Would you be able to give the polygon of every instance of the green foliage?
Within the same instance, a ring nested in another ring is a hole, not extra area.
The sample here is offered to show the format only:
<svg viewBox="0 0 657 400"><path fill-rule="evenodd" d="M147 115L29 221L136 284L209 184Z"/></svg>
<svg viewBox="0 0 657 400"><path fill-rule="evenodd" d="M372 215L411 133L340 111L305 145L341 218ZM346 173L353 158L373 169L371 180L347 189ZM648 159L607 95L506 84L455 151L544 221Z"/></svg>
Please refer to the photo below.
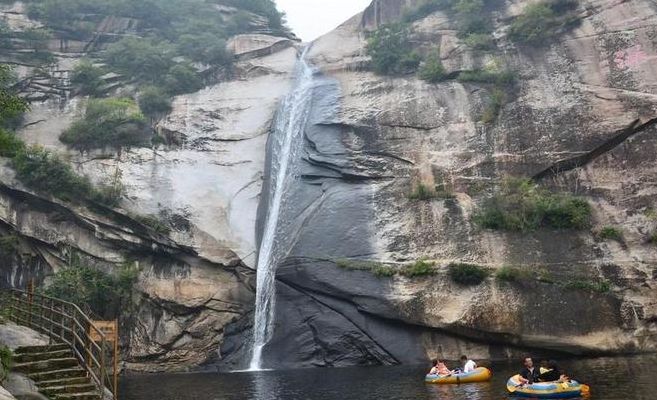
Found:
<svg viewBox="0 0 657 400"><path fill-rule="evenodd" d="M606 226L602 228L598 234L599 238L603 239L604 240L612 240L620 242L624 241L623 240L623 235L621 230L613 226Z"/></svg>
<svg viewBox="0 0 657 400"><path fill-rule="evenodd" d="M422 183L420 183L409 193L408 198L412 200L420 200L424 201L427 200L431 200L437 197L435 190L429 187Z"/></svg>
<svg viewBox="0 0 657 400"><path fill-rule="evenodd" d="M526 6L521 15L516 18L510 26L509 35L510 39L520 43L528 43L534 45L544 45L568 28L575 25L579 21L576 12L578 5L578 0L545 0L538 3L533 3Z"/></svg>
<svg viewBox="0 0 657 400"><path fill-rule="evenodd" d="M515 266L504 266L495 272L495 278L498 280L508 282L514 282L529 278L531 275L527 269Z"/></svg>
<svg viewBox="0 0 657 400"><path fill-rule="evenodd" d="M277 10L275 2L271 0L222 0L223 3L235 6L267 17L270 25L272 29L284 29L285 20L284 15Z"/></svg>
<svg viewBox="0 0 657 400"><path fill-rule="evenodd" d="M158 82L176 64L173 60L176 56L174 47L170 44L150 38L127 37L119 41L110 45L104 54L104 59L107 64L124 74L134 77L141 81L150 82Z"/></svg>
<svg viewBox="0 0 657 400"><path fill-rule="evenodd" d="M7 377L13 365L13 352L8 347L4 345L0 345L0 382L3 382Z"/></svg>
<svg viewBox="0 0 657 400"><path fill-rule="evenodd" d="M53 275L51 284L45 290L46 295L71 302L101 318L110 319L118 317L127 306L131 297L133 287L137 280L139 272L133 265L124 265L116 274L112 275L82 263L79 257L74 256L69 266L63 268Z"/></svg>
<svg viewBox="0 0 657 400"><path fill-rule="evenodd" d="M493 37L488 33L473 33L475 32L466 34L463 40L466 45L471 48L477 50L490 50L495 49L495 42Z"/></svg>
<svg viewBox="0 0 657 400"><path fill-rule="evenodd" d="M0 129L0 157L6 157L11 158L15 157L18 152L22 151L25 147L24 143L14 134L4 130Z"/></svg>
<svg viewBox="0 0 657 400"><path fill-rule="evenodd" d="M414 263L403 266L405 267L401 270L401 274L408 277L418 277L422 276L433 275L435 271L434 267L435 263L425 260L419 260Z"/></svg>
<svg viewBox="0 0 657 400"><path fill-rule="evenodd" d="M554 194L540 187L529 179L508 179L504 183L500 191L485 203L482 210L475 217L475 221L484 228L499 230L524 231L533 230L543 227L548 227L560 229L583 229L590 226L591 214L591 206L586 200L566 194Z"/></svg>
<svg viewBox="0 0 657 400"><path fill-rule="evenodd" d="M28 103L19 97L12 86L15 81L15 77L10 66L2 64L0 64L0 126L6 126L11 120L16 118L29 109Z"/></svg>
<svg viewBox="0 0 657 400"><path fill-rule="evenodd" d="M406 25L397 23L384 25L372 33L367 45L367 51L371 58L371 64L375 72L382 75L410 73L416 70L420 63L420 58L418 54L413 51L409 39L409 29Z"/></svg>
<svg viewBox="0 0 657 400"><path fill-rule="evenodd" d="M450 277L455 283L468 286L480 285L489 275L489 271L485 268L478 265L465 263L451 263L448 267L448 273Z"/></svg>
<svg viewBox="0 0 657 400"><path fill-rule="evenodd" d="M195 69L191 65L185 64L178 64L171 67L164 79L164 88L170 93L176 95L178 94L189 93L197 91L203 87L203 81Z"/></svg>
<svg viewBox="0 0 657 400"><path fill-rule="evenodd" d="M502 109L506 103L507 98L506 93L502 90L498 88L495 88L491 91L488 103L483 113L481 120L486 124L490 124L496 121Z"/></svg>
<svg viewBox="0 0 657 400"><path fill-rule="evenodd" d="M214 65L231 65L234 56L227 50L226 41L222 39L218 39L210 33L196 35L186 34L180 37L177 42L178 51L192 60Z"/></svg>
<svg viewBox="0 0 657 400"><path fill-rule="evenodd" d="M440 59L439 55L434 53L429 56L423 64L422 64L418 73L419 78L428 82L432 83L436 83L441 81L445 79L446 75L446 71Z"/></svg>
<svg viewBox="0 0 657 400"><path fill-rule="evenodd" d="M454 0L425 0L416 7L409 9L405 10L403 15L402 20L407 23L413 22L421 19L437 11L446 9L450 7Z"/></svg>
<svg viewBox="0 0 657 400"><path fill-rule="evenodd" d="M120 187L113 187L111 191L95 189L87 178L76 174L68 164L56 155L38 147L27 147L17 152L12 161L12 166L15 170L17 178L24 184L34 190L50 194L63 200L75 202L86 199L98 202L108 206L115 206L120 198L122 192Z"/></svg>
<svg viewBox="0 0 657 400"><path fill-rule="evenodd" d="M10 255L16 252L19 248L19 244L20 244L18 236L12 234L10 235L0 236L0 251L4 256Z"/></svg>
<svg viewBox="0 0 657 400"><path fill-rule="evenodd" d="M16 171L18 179L27 186L35 190L48 193L64 200L71 201L82 198L88 198L92 190L91 186L88 180L75 174L69 165L57 156L43 149L36 147L29 147L17 154L13 161L12 165Z"/></svg>
<svg viewBox="0 0 657 400"><path fill-rule="evenodd" d="M60 136L60 140L71 147L84 151L89 149L110 147L118 148L141 145L145 144L151 133L147 127L144 117L139 111L138 107L132 99L122 98L110 98L108 99L93 99L89 101L84 117L74 123Z"/></svg>
<svg viewBox="0 0 657 400"><path fill-rule="evenodd" d="M76 86L81 94L86 95L96 96L101 94L104 81L100 78L106 73L102 68L95 66L88 60L83 60L74 68L71 79L71 83Z"/></svg>
<svg viewBox="0 0 657 400"><path fill-rule="evenodd" d="M171 100L163 90L154 86L150 86L143 88L140 92L138 103L141 111L144 115L153 116L170 112L172 108Z"/></svg>
<svg viewBox="0 0 657 400"><path fill-rule="evenodd" d="M337 266L343 269L354 271L368 271L378 277L391 277L396 274L396 270L392 267L378 262L372 261L363 260L345 259L340 259L335 261Z"/></svg>
<svg viewBox="0 0 657 400"><path fill-rule="evenodd" d="M607 281L592 281L584 279L580 279L578 280L574 280L567 283L565 287L572 289L582 290L600 293L608 293L611 289L611 284Z"/></svg>
<svg viewBox="0 0 657 400"><path fill-rule="evenodd" d="M482 11L484 7L484 0L457 0L454 2L453 9L454 11L461 14L473 14L478 13Z"/></svg>
<svg viewBox="0 0 657 400"><path fill-rule="evenodd" d="M376 265L372 270L372 272L375 276L380 277L392 277L396 274L396 270L392 267L384 265Z"/></svg>

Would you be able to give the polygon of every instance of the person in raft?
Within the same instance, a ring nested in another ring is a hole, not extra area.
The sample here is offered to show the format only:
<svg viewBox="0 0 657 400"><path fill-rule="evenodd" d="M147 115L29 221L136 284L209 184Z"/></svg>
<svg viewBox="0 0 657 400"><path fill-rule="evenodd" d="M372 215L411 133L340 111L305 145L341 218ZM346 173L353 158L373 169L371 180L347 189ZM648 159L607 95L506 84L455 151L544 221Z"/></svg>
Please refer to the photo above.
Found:
<svg viewBox="0 0 657 400"><path fill-rule="evenodd" d="M541 367L541 372L538 378L539 381L544 382L566 382L570 379L566 375L562 374L562 373L556 361L552 360L547 362L547 367L545 371Z"/></svg>
<svg viewBox="0 0 657 400"><path fill-rule="evenodd" d="M476 363L468 358L465 354L460 359L463 364L462 372L464 373L468 373L474 371L477 367Z"/></svg>
<svg viewBox="0 0 657 400"><path fill-rule="evenodd" d="M446 376L451 375L451 371L448 369L444 363L437 359L433 359L435 360L432 360L432 367L429 373L429 375L435 375Z"/></svg>
<svg viewBox="0 0 657 400"><path fill-rule="evenodd" d="M529 384L533 384L534 382L538 382L540 374L539 368L534 366L533 361L531 357L526 357L523 361L523 367L520 372L520 381L522 385Z"/></svg>

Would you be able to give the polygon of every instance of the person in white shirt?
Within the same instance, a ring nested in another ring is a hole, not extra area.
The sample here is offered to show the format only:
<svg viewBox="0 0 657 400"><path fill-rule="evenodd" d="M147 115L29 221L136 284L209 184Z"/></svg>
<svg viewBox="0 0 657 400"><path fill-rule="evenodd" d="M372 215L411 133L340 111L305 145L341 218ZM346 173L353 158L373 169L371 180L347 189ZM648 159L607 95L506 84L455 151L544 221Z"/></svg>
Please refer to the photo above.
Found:
<svg viewBox="0 0 657 400"><path fill-rule="evenodd" d="M468 358L467 356L463 355L460 360L464 363L463 372L464 373L468 373L474 371L477 367L476 363Z"/></svg>

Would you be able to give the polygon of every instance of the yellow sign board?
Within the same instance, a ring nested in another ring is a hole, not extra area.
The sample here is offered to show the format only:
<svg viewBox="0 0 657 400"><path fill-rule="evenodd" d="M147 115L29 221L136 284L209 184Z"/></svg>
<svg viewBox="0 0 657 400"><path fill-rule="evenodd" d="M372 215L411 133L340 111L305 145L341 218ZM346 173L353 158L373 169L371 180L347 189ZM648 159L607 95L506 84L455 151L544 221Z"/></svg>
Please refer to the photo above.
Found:
<svg viewBox="0 0 657 400"><path fill-rule="evenodd" d="M93 326L89 328L89 336L94 342L98 342L102 341L99 331L104 335L106 340L112 342L117 342L118 332L118 324L116 320L112 321L92 321Z"/></svg>

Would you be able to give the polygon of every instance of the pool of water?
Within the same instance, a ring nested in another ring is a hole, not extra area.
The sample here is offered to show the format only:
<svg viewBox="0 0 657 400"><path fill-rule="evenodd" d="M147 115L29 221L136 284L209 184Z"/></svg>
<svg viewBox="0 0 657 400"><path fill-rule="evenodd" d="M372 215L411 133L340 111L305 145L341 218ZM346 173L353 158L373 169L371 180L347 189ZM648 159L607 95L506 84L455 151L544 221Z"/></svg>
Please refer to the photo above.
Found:
<svg viewBox="0 0 657 400"><path fill-rule="evenodd" d="M428 385L423 382L426 367L414 366L291 370L258 372L151 375L128 376L122 379L120 395L123 400L242 400L246 399L269 400L398 400L406 399L495 400L510 398L505 389L506 380L520 369L515 364L491 364L494 374L492 381L485 383L461 385ZM591 399L604 400L657 400L657 356L642 356L640 357L604 358L561 361L562 369L571 376L591 386Z"/></svg>

